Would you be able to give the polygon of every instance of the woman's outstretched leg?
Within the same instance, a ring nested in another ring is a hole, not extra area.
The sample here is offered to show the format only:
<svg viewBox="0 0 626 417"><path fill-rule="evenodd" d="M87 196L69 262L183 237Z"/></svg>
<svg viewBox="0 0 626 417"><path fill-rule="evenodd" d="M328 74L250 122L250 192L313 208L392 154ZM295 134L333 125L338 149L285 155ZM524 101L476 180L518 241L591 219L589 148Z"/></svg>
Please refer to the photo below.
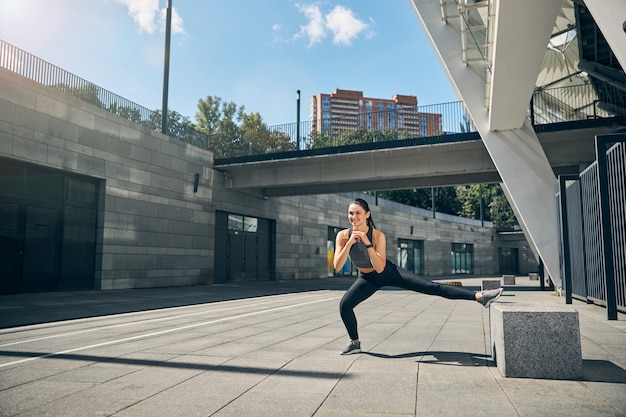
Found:
<svg viewBox="0 0 626 417"><path fill-rule="evenodd" d="M401 268L397 268L397 274L394 274L393 283L389 284L431 295L436 295L450 299L461 299L477 301L487 308L491 303L499 298L503 291L502 288L477 292L459 286L447 285L432 281L419 276L407 270Z"/></svg>
<svg viewBox="0 0 626 417"><path fill-rule="evenodd" d="M477 301L476 292L463 287L443 284L421 277L407 270L397 267L398 275L400 279L398 283L392 284L411 290L430 295L436 295L451 299L458 299L473 300Z"/></svg>

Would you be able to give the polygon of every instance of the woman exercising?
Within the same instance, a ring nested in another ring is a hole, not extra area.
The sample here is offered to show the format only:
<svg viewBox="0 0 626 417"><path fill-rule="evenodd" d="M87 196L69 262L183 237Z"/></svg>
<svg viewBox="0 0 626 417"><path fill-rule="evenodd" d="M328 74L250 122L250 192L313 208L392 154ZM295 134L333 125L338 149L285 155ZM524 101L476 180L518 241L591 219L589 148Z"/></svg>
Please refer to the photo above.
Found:
<svg viewBox="0 0 626 417"><path fill-rule="evenodd" d="M406 270L399 268L386 258L386 238L384 233L376 228L367 202L359 198L350 202L348 208L348 219L352 227L341 231L337 234L333 264L335 270L341 269L345 264L349 256L359 273L355 281L343 296L340 305L340 314L351 340L341 352L342 355L362 352L361 351L354 308L384 286L394 286L430 295L436 295L451 299L463 299L476 301L487 307L502 294L502 288L477 292L461 287L437 283L418 276Z"/></svg>

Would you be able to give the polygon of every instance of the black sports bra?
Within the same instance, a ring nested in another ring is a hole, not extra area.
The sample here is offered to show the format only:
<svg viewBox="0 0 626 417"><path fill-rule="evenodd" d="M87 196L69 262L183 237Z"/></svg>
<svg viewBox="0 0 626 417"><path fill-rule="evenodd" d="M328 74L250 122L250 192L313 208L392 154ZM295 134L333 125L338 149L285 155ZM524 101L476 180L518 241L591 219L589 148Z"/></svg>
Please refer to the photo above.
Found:
<svg viewBox="0 0 626 417"><path fill-rule="evenodd" d="M349 255L351 260L355 267L360 268L373 268L368 252L368 249L361 240L353 245L350 249ZM369 227L368 231L367 236L370 242L372 242L372 227ZM349 237L351 234L353 229L349 229Z"/></svg>

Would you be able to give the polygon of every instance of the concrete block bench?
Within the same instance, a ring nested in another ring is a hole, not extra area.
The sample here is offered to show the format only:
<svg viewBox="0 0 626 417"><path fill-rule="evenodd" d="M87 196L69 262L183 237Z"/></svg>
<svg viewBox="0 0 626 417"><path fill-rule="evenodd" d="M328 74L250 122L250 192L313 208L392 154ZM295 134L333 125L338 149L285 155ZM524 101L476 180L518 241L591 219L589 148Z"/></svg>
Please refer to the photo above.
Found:
<svg viewBox="0 0 626 417"><path fill-rule="evenodd" d="M500 278L495 280L482 280L481 285L481 290L483 290L496 289L501 287L501 282Z"/></svg>
<svg viewBox="0 0 626 417"><path fill-rule="evenodd" d="M539 274L537 273L529 273L529 279L532 280L539 280Z"/></svg>
<svg viewBox="0 0 626 417"><path fill-rule="evenodd" d="M503 275L503 284L506 285L515 285L516 283L516 279L515 275Z"/></svg>
<svg viewBox="0 0 626 417"><path fill-rule="evenodd" d="M583 377L580 333L578 312L571 308L549 303L525 302L504 303L496 302L490 306L490 327L492 354L498 369L503 377L510 377L577 380Z"/></svg>

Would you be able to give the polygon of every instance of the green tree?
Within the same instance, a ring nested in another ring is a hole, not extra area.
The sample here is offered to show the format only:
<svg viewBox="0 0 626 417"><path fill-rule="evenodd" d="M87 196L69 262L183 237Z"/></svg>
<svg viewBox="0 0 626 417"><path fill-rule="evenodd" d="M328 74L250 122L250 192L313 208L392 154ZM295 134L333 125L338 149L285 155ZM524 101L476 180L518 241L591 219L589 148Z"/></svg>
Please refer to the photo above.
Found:
<svg viewBox="0 0 626 417"><path fill-rule="evenodd" d="M463 186L434 188L435 204L435 210L439 212L474 219L480 219L481 209L480 211L481 185L476 184ZM499 184L482 185L483 213L483 220L492 221L495 227L502 229L511 229L518 223ZM415 207L432 210L432 192L430 188L417 189L395 190L377 192L378 197ZM368 193L374 196L374 191Z"/></svg>
<svg viewBox="0 0 626 417"><path fill-rule="evenodd" d="M101 100L100 100L98 87L95 85L90 83L86 83L82 86L71 86L62 82L57 84L53 85L54 88L74 97L91 104L101 108L105 108Z"/></svg>
<svg viewBox="0 0 626 417"><path fill-rule="evenodd" d="M397 139L399 134L405 133L388 130L368 129L361 126L354 128L337 128L334 132L332 122L330 122L325 133L311 132L311 148L320 148L341 146L389 141ZM341 126L339 121L335 121L337 126Z"/></svg>
<svg viewBox="0 0 626 417"><path fill-rule="evenodd" d="M196 114L196 130L208 136L208 147L214 154L215 158L221 158L244 155L292 150L293 148L289 135L279 132L271 132L263 121L259 113L245 113L245 106L239 106L233 102L225 102L220 97L209 96L198 101L198 110Z"/></svg>
<svg viewBox="0 0 626 417"><path fill-rule="evenodd" d="M482 185L483 212L483 220L492 221L496 228L507 229L512 229L517 223L514 213L510 206L502 189L499 184L490 184L486 185ZM475 219L480 219L480 207L481 185L469 185L456 187L457 195L462 207L458 214L460 216Z"/></svg>
<svg viewBox="0 0 626 417"><path fill-rule="evenodd" d="M476 130L472 128L472 124L469 118L468 117L466 113L465 115L464 113L462 122L459 123L460 127L460 132L463 133L467 133L471 132Z"/></svg>
<svg viewBox="0 0 626 417"><path fill-rule="evenodd" d="M474 219L480 219L481 211L481 193L483 200L483 220L489 220L489 219L485 212L484 207L488 207L484 203L490 201L490 197L489 186L475 184L472 185L460 186L455 187L456 193L461 207L458 213L459 216Z"/></svg>
<svg viewBox="0 0 626 417"><path fill-rule="evenodd" d="M142 122L141 114L139 110L133 107L125 106L120 106L115 102L108 106L106 110L117 115L126 119L132 122L138 123Z"/></svg>
<svg viewBox="0 0 626 417"><path fill-rule="evenodd" d="M223 102L220 97L208 96L198 101L198 109L196 113L196 129L200 132L208 136L208 147L214 154L215 158L221 158L229 156L245 154L245 144L241 137L241 133L239 127L243 118L244 110L244 106L238 106L233 102Z"/></svg>
<svg viewBox="0 0 626 417"><path fill-rule="evenodd" d="M456 215L460 209L461 205L457 199L456 192L454 187L436 187L434 188L411 189L405 190L396 190L382 191L378 192L378 196L385 199L412 206L430 210L433 210L433 192L434 190L435 210L442 213Z"/></svg>
<svg viewBox="0 0 626 417"><path fill-rule="evenodd" d="M457 197L455 187L439 187L435 189L435 210L446 214L457 215L461 208L461 204Z"/></svg>
<svg viewBox="0 0 626 417"><path fill-rule="evenodd" d="M295 150L294 146L289 135L279 131L270 131L267 126L263 121L259 113L253 113L247 114L243 113L241 129L243 136L248 143L253 153L268 153Z"/></svg>
<svg viewBox="0 0 626 417"><path fill-rule="evenodd" d="M497 184L497 188L494 187L491 200L488 206L491 219L493 221L494 227L501 229L513 229L518 223L513 211L509 204L507 199L501 187Z"/></svg>

